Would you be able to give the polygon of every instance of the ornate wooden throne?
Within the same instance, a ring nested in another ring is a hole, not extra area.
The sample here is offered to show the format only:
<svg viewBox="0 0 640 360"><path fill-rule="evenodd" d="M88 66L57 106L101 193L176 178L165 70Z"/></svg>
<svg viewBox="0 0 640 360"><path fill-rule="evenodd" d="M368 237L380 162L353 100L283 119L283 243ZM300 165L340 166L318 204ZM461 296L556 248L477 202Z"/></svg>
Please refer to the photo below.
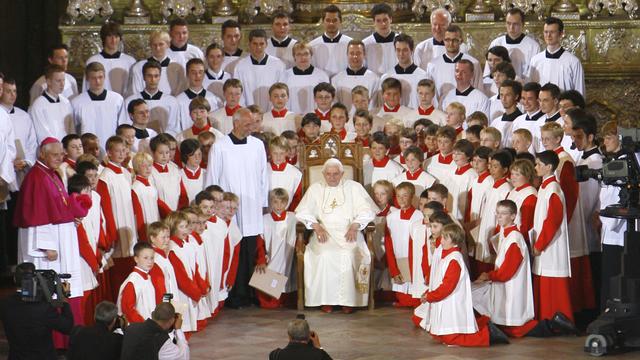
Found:
<svg viewBox="0 0 640 360"><path fill-rule="evenodd" d="M300 160L300 165L302 173L303 193L312 184L323 179L321 169L326 160L333 158L340 160L344 167L344 178L363 183L363 150L361 144L341 142L339 135L331 133L324 133L315 144L304 145L301 151ZM299 222L297 226L296 254L297 296L297 307L300 311L304 309L305 290L304 281L304 254L311 232ZM373 234L375 227L371 222L364 230L365 237L371 258L375 258L373 251ZM374 298L373 259L369 275L368 304L369 311L374 309Z"/></svg>

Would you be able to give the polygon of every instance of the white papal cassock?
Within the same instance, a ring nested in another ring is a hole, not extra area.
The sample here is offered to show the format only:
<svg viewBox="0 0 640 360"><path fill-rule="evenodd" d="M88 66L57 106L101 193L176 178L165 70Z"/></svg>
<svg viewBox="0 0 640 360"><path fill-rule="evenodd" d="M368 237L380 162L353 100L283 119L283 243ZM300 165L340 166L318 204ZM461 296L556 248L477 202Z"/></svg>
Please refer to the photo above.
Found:
<svg viewBox="0 0 640 360"><path fill-rule="evenodd" d="M329 233L328 240L321 244L314 233L311 238L304 255L305 306L333 305L350 306L366 306L368 302L368 281L371 268L371 257L362 233L358 233L356 242L347 242L345 238L348 228L353 223L359 224L359 230L363 230L375 217L378 209L361 184L351 180L342 180L339 185L332 187L323 181L310 186L296 210L296 216L309 230L314 223L321 223Z"/></svg>

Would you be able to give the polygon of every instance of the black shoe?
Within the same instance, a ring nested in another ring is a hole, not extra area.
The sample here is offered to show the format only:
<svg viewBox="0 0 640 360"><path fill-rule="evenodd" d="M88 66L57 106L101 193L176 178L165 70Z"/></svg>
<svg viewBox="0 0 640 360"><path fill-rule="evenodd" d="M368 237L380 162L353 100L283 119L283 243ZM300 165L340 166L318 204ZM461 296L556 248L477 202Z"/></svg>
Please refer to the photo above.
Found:
<svg viewBox="0 0 640 360"><path fill-rule="evenodd" d="M579 337L580 333L579 330L575 326L564 314L560 312L556 312L550 322L550 326L552 330L559 332L563 334L573 334Z"/></svg>
<svg viewBox="0 0 640 360"><path fill-rule="evenodd" d="M490 321L489 321L487 325L489 329L490 337L490 345L501 344L508 344L510 343L508 337L494 324Z"/></svg>
<svg viewBox="0 0 640 360"><path fill-rule="evenodd" d="M551 328L550 323L550 321L545 319L546 320L540 320L536 326L526 334L526 336L531 337L537 337L542 338L551 337L555 335Z"/></svg>

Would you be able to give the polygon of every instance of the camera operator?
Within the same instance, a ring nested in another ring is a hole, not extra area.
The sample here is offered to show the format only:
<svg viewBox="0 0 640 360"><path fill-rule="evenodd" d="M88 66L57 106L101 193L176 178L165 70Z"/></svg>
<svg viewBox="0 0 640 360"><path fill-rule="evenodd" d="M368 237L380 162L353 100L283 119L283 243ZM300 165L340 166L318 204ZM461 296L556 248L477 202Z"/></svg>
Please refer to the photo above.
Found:
<svg viewBox="0 0 640 360"><path fill-rule="evenodd" d="M184 334L181 329L182 323L182 315L175 312L174 306L168 302L160 302L152 313L151 318L141 323L136 323L129 326L126 330L122 347L121 360L140 360L149 359L172 360L188 360L190 355L189 347Z"/></svg>
<svg viewBox="0 0 640 360"><path fill-rule="evenodd" d="M16 268L14 278L17 288L16 293L2 300L0 304L0 315L9 345L9 354L8 359L33 359L37 360L50 359L56 360L56 352L53 345L52 330L58 331L67 335L73 327L73 316L69 305L63 296L61 312L44 298L40 301L30 302L22 300L22 286L23 278L29 274L34 274L36 270L33 263L21 263ZM65 292L69 291L67 283L64 287Z"/></svg>
<svg viewBox="0 0 640 360"><path fill-rule="evenodd" d="M118 311L117 307L114 303L107 301L102 301L96 306L94 315L95 325L89 327L77 326L72 329L70 337L69 349L67 355L67 360L119 360L122 348L123 334L114 331L120 329L124 330L127 325L125 318L118 315Z"/></svg>
<svg viewBox="0 0 640 360"><path fill-rule="evenodd" d="M332 358L321 347L318 335L314 331L310 331L309 323L303 318L297 318L289 323L287 329L289 339L289 343L285 348L273 350L269 356L269 360L295 360L299 359L312 360L331 360Z"/></svg>
<svg viewBox="0 0 640 360"><path fill-rule="evenodd" d="M604 310L606 306L606 302L609 297L610 289L610 282L611 278L620 275L622 254L624 249L624 233L626 229L626 220L622 219L598 216L600 217L595 217L596 225L601 227L602 252L601 277L600 310ZM617 123L614 121L609 121L602 126L601 133L603 138L604 150L605 154L609 156L614 156L620 152L621 148L621 142L619 137ZM615 186L602 184L599 195L600 205L600 210L614 204L618 203L620 188Z"/></svg>

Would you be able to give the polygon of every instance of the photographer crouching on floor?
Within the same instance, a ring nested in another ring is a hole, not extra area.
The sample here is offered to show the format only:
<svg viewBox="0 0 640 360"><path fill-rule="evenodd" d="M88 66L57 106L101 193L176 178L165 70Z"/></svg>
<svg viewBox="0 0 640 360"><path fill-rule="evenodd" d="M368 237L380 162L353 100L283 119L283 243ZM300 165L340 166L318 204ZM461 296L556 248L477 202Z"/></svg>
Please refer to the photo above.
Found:
<svg viewBox="0 0 640 360"><path fill-rule="evenodd" d="M69 349L67 353L67 360L115 360L120 359L123 339L123 332L128 324L126 320L123 316L118 316L118 308L114 303L107 301L102 301L96 306L94 315L95 323L93 326L76 326L71 331Z"/></svg>
<svg viewBox="0 0 640 360"><path fill-rule="evenodd" d="M51 270L37 271L33 263L21 263L16 268L14 278L17 288L15 293L0 302L0 318L4 327L9 346L9 352L8 359L35 359L39 360L56 359L56 352L53 344L52 329L68 335L73 326L73 316L65 294L69 292L69 284L61 281L59 276ZM56 292L56 300L52 299L52 294Z"/></svg>
<svg viewBox="0 0 640 360"><path fill-rule="evenodd" d="M311 331L308 323L305 319L304 315L300 314L296 319L291 321L288 325L287 330L289 341L288 345L282 349L278 348L269 354L269 360L294 360L298 359L313 360L331 360L332 358L322 348L320 344L319 337L315 331Z"/></svg>

